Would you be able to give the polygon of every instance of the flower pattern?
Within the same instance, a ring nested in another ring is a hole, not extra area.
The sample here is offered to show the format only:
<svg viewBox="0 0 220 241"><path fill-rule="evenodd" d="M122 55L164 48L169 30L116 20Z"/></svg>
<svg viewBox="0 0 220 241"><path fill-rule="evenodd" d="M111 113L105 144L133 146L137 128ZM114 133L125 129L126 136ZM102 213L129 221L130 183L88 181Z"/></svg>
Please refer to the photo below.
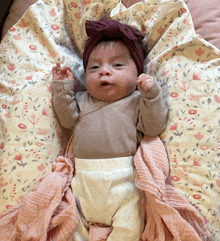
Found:
<svg viewBox="0 0 220 241"><path fill-rule="evenodd" d="M165 99L170 110L167 128L161 137L166 144L170 161L171 177L174 185L205 218L212 233L212 240L220 240L220 202L219 198L220 188L219 160L220 152L220 94L219 85L220 65L219 50L194 33L191 17L183 0L160 0L144 1L134 5L128 9L118 8L120 12L109 13L118 5L119 0L90 1L62 0L42 0L34 4L15 26L10 29L0 45L0 73L1 77L0 88L0 119L1 123L0 140L0 212L24 200L25 196L31 191L39 179L51 171L51 164L57 156L63 153L67 141L53 111L52 100L51 70L56 61L71 67L76 77L84 84L84 78L81 58L84 44L87 38L83 25L86 19L97 20L105 14L111 18L136 27L146 36L145 40L149 53L147 58L146 73L156 77L163 87Z"/></svg>

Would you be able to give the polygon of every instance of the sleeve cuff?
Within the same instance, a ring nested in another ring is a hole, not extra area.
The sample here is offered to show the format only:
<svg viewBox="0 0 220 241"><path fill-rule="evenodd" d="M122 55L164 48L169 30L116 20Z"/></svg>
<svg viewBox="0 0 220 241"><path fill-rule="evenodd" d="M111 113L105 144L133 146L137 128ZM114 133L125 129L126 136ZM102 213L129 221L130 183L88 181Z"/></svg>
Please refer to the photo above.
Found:
<svg viewBox="0 0 220 241"><path fill-rule="evenodd" d="M71 80L53 80L52 82L52 86L55 93L56 91L57 90L63 89L73 92L74 88L74 79L69 79Z"/></svg>

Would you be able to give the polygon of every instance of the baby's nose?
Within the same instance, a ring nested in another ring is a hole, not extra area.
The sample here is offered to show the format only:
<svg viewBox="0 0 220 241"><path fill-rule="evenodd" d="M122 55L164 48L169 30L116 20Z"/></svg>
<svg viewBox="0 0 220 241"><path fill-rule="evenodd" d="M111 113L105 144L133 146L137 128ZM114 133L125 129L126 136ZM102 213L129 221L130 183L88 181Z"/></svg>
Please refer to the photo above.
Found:
<svg viewBox="0 0 220 241"><path fill-rule="evenodd" d="M111 71L110 68L109 68L106 66L102 66L100 70L100 76L107 76L111 75Z"/></svg>

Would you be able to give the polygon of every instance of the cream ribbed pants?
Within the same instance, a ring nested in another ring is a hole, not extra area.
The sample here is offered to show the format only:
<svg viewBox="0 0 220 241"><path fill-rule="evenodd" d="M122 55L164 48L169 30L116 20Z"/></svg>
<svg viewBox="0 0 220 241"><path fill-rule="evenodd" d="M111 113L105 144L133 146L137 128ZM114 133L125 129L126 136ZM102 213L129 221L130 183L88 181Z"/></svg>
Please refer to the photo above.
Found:
<svg viewBox="0 0 220 241"><path fill-rule="evenodd" d="M89 236L88 237L89 224L100 224L114 227L108 238L108 241L139 241L141 237L145 225L144 220L145 216L144 201L144 192L136 187L135 182L136 171L134 167L133 157L121 157L123 158L103 159L75 159L75 168L76 172L71 185L74 194L76 198L76 203L78 212L79 222L73 241L87 241Z"/></svg>

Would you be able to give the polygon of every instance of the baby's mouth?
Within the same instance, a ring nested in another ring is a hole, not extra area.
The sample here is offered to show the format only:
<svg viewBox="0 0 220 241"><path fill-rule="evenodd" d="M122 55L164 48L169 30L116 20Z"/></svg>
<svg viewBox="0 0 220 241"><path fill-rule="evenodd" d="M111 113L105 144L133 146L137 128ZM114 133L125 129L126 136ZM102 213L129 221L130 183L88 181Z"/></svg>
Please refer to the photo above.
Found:
<svg viewBox="0 0 220 241"><path fill-rule="evenodd" d="M101 81L100 84L101 87L104 87L112 85L107 81Z"/></svg>

